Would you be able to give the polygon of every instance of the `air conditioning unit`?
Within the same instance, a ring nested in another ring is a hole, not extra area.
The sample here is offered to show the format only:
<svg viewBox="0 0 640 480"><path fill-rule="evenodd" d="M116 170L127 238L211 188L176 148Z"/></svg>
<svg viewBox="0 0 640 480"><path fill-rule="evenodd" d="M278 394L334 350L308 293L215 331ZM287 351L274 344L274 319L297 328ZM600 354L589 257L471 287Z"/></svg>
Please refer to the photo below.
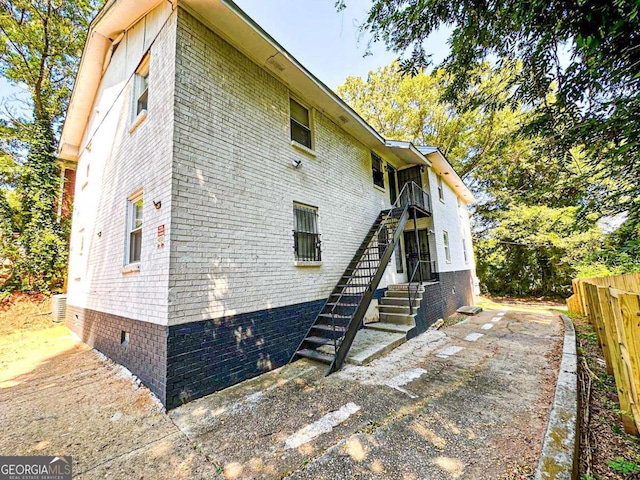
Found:
<svg viewBox="0 0 640 480"><path fill-rule="evenodd" d="M53 322L63 322L65 318L67 298L66 294L60 294L56 295L53 295L51 299L52 317Z"/></svg>

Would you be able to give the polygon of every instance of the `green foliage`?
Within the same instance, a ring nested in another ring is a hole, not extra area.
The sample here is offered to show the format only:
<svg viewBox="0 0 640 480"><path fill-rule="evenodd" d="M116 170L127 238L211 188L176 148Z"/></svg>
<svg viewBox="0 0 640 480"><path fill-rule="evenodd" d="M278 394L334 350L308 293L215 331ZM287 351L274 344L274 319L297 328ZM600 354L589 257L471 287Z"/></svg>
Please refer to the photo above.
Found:
<svg viewBox="0 0 640 480"><path fill-rule="evenodd" d="M577 207L552 208L543 206L529 206L517 205L495 214L496 226L488 230L485 235L476 242L476 250L478 259L477 270L486 290L497 294L521 296L526 295L545 295L550 296L565 295L570 292L571 279L575 276L575 265L599 247L601 236L599 229L592 224L578 230L576 226Z"/></svg>
<svg viewBox="0 0 640 480"><path fill-rule="evenodd" d="M441 94L453 80L442 69L427 74L424 70L412 77L401 75L400 66L397 62L369 73L368 78L348 77L343 85L338 88L338 93L369 123L386 138L411 141L419 145L437 145L461 176L470 177L484 165L494 164L506 156L517 156L517 151L530 150L527 140L513 137L526 113L522 110L514 111L508 108L490 109L469 97L467 109L455 108L451 103L441 100ZM513 73L513 69L506 69L497 75L490 71L488 65L482 65L478 72L477 82L474 86L477 97L484 97L484 93L496 91Z"/></svg>
<svg viewBox="0 0 640 480"><path fill-rule="evenodd" d="M495 72L485 62L475 69L472 85L464 104L444 100L440 94L458 81L443 70L417 72L414 76L403 76L397 62L369 74L367 79L350 77L338 90L339 94L365 119L386 137L438 146L481 201L474 206L474 225L478 275L485 290L493 294L514 295L564 295L570 293L571 278L589 273L630 270L627 262L617 267L611 260L621 261L619 254L603 258L603 236L595 224L596 215L579 216L579 207L608 191L611 181L599 175L588 163L583 149L574 148L561 158L540 154L546 139L539 136L524 137L520 133L521 125L530 120L531 112L518 104L506 106L504 90L521 71L517 63ZM620 249L612 245L612 253Z"/></svg>
<svg viewBox="0 0 640 480"><path fill-rule="evenodd" d="M17 288L47 293L61 289L66 268L68 231L65 221L57 216L61 177L59 164L55 155L56 135L68 103L77 62L82 50L89 21L99 4L94 0L82 0L71 2L56 0L37 2L30 0L0 0L0 72L8 81L24 86L28 90L31 115L24 118L13 114L0 122L0 260L3 271L0 286L6 290Z"/></svg>
<svg viewBox="0 0 640 480"><path fill-rule="evenodd" d="M636 462L627 460L621 457L617 457L613 460L609 460L607 463L610 468L626 477L630 475L640 473L640 464L636 463ZM637 462L640 462L640 458L637 458Z"/></svg>
<svg viewBox="0 0 640 480"><path fill-rule="evenodd" d="M520 65L517 74L503 88L510 105L526 104L532 110L523 132L546 139L539 147L571 165L570 151L580 149L596 173L603 178L614 178L608 189L585 199L586 207L603 213L628 210L640 216L640 115L640 76L638 70L640 55L637 33L640 29L640 4L633 0L567 2L555 0L533 0L529 2L505 2L479 3L472 0L374 0L361 29L372 34L372 41L383 41L389 49L404 55L402 65L405 72L416 74L430 62L423 49L431 34L444 26L453 29L449 41L452 50L442 65L453 80L445 87L444 96L454 104L463 103L476 82L478 69L485 61L493 59L497 70L506 65ZM342 9L349 0L336 0L337 7ZM594 172L586 172L583 178L589 179Z"/></svg>

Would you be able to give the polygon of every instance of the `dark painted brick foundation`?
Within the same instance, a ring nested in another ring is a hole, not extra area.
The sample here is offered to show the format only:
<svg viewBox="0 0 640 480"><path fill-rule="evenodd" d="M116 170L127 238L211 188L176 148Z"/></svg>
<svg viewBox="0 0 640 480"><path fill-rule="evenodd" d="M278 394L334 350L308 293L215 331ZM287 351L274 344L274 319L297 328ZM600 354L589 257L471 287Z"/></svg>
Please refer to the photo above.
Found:
<svg viewBox="0 0 640 480"><path fill-rule="evenodd" d="M84 342L126 367L157 395L168 409L227 387L283 365L288 362L324 304L324 299L260 311L166 327L72 306L67 307L66 323ZM437 319L452 314L460 305L472 303L470 271L440 273L440 282L426 288L416 320L416 332L422 332ZM121 331L130 332L127 346L121 345ZM386 289L379 289L373 298L381 298Z"/></svg>
<svg viewBox="0 0 640 480"><path fill-rule="evenodd" d="M66 325L85 343L101 352L116 362L126 367L142 381L164 404L166 399L167 333L167 327L147 322L134 320L110 314L68 305L66 313ZM130 333L127 345L121 345L121 336L123 331Z"/></svg>
<svg viewBox="0 0 640 480"><path fill-rule="evenodd" d="M169 327L167 354L167 386L166 407L172 408L185 402L208 394L283 365L288 362L325 302L325 299L261 311L178 325Z"/></svg>
<svg viewBox="0 0 640 480"><path fill-rule="evenodd" d="M425 289L416 318L416 330L420 333L424 332L429 326L439 319L447 317L453 314L460 306L472 304L473 298L472 273L468 270L439 273L439 282L425 286Z"/></svg>

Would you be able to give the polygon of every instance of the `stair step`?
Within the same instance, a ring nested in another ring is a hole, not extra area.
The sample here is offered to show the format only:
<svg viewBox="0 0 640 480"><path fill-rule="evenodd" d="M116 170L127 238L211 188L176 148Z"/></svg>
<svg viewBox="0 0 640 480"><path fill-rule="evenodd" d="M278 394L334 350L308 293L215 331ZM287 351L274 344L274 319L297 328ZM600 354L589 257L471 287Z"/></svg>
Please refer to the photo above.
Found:
<svg viewBox="0 0 640 480"><path fill-rule="evenodd" d="M409 298L405 297L384 297L379 300L379 306L404 306L408 307L410 304ZM412 299L413 306L416 307L420 305L421 297L416 297L418 298Z"/></svg>
<svg viewBox="0 0 640 480"><path fill-rule="evenodd" d="M349 315L343 315L327 313L322 313L318 315L319 318L330 319L328 320L337 319L349 319L353 316Z"/></svg>
<svg viewBox="0 0 640 480"><path fill-rule="evenodd" d="M333 339L323 337L313 336L309 336L304 339L305 342L311 343L317 345L334 345L334 343Z"/></svg>
<svg viewBox="0 0 640 480"><path fill-rule="evenodd" d="M331 325L319 324L315 324L317 325L313 325L312 329L319 330L319 331L340 333L344 334L347 330L347 328L345 327L340 326L336 325L335 327Z"/></svg>
<svg viewBox="0 0 640 480"><path fill-rule="evenodd" d="M425 289L423 285L419 283L414 282L410 284L407 283L390 285L388 287L388 291L414 291L418 290L423 292Z"/></svg>
<svg viewBox="0 0 640 480"><path fill-rule="evenodd" d="M402 324L414 324L414 318L416 315L416 313L412 314L406 313L379 313L379 317L381 322L387 323Z"/></svg>
<svg viewBox="0 0 640 480"><path fill-rule="evenodd" d="M336 286L342 288L348 287L351 288L360 288L364 290L365 292L368 287L368 284L354 284L340 283Z"/></svg>
<svg viewBox="0 0 640 480"><path fill-rule="evenodd" d="M376 322L374 323L369 323L365 325L365 328L383 331L397 333L405 333L405 334L415 327L415 325L403 324L397 324L385 322Z"/></svg>
<svg viewBox="0 0 640 480"><path fill-rule="evenodd" d="M395 313L410 314L411 310L408 304L406 305L395 305L379 304L378 309L380 313ZM414 311L415 313L415 306Z"/></svg>
<svg viewBox="0 0 640 480"><path fill-rule="evenodd" d="M333 362L335 356L308 349L297 350L296 354L303 357L319 361L325 363L329 364Z"/></svg>
<svg viewBox="0 0 640 480"><path fill-rule="evenodd" d="M345 302L339 301L341 302L328 302L327 305L333 306L346 307L350 307L357 306L360 304L358 303Z"/></svg>
<svg viewBox="0 0 640 480"><path fill-rule="evenodd" d="M407 298L408 299L410 295L412 299L417 298L422 298L422 291L418 291L417 293L414 291L410 292L406 291L401 291L403 290L397 291L387 290L385 293L385 297L403 298Z"/></svg>

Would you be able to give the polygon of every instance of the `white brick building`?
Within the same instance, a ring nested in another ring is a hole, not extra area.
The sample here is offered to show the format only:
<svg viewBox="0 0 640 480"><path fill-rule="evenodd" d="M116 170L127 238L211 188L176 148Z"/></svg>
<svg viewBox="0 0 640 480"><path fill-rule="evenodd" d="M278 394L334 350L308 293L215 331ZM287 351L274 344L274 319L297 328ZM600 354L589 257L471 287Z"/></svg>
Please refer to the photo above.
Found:
<svg viewBox="0 0 640 480"><path fill-rule="evenodd" d="M380 277L368 285L374 300L362 297L368 320L378 319L376 303L388 286L407 282L413 271L422 272L426 290L415 316L414 334L464 304L471 304L475 271L467 206L474 198L438 150L384 139L229 1L217 0L111 0L92 24L61 139L60 157L77 162L69 276L67 324L86 341L136 373L170 407L288 362L328 299L363 247L377 248ZM405 223L398 227L398 243L388 264L383 261L384 244L379 230L372 242L362 244L377 217L389 223L394 199L399 217L405 207ZM417 209L398 198L404 186L422 190L416 233L410 211ZM416 271L416 236L423 262Z"/></svg>

